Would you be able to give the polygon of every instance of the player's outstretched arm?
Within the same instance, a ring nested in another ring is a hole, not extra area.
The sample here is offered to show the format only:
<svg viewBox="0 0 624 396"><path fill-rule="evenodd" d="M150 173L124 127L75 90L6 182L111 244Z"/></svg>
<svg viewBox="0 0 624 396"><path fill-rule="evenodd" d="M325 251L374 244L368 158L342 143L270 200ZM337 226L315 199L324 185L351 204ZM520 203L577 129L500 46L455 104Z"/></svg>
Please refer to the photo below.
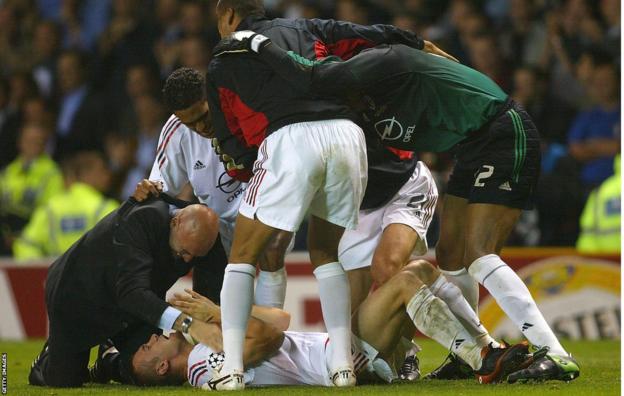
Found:
<svg viewBox="0 0 624 396"><path fill-rule="evenodd" d="M290 83L293 88L306 93L310 93L321 96L344 96L346 90L350 90L357 85L357 80L348 67L337 57L326 58L322 61L312 61L291 51L286 51L270 41L267 37L251 31L239 31L219 42L212 52L215 57L230 56L243 53L255 53L281 77Z"/></svg>
<svg viewBox="0 0 624 396"><path fill-rule="evenodd" d="M299 22L306 25L306 29L314 33L320 40L323 43L336 48L336 44L340 43L347 53L330 53L346 59L344 56L359 52L359 50L376 46L382 44L403 44L418 49L423 49L424 40L415 33L410 31L401 29L391 25L382 24L368 25L362 25L349 22L336 20L308 19L303 19Z"/></svg>
<svg viewBox="0 0 624 396"><path fill-rule="evenodd" d="M185 289L186 294L178 293L174 293L173 297L169 300L169 303L183 312L199 320L212 323L221 323L221 317L220 307L209 299L191 289ZM278 308L266 307L254 305L251 312L251 316L274 326L280 331L284 331L288 329L290 322L290 314Z"/></svg>
<svg viewBox="0 0 624 396"><path fill-rule="evenodd" d="M383 44L401 44L441 56L454 61L459 62L456 58L442 50L431 42L424 39L411 31L400 29L394 26L381 24L366 26L343 21L312 19L307 19L302 21L307 25L307 29L314 32L320 39L321 43L328 44L334 48L341 48L337 53L332 51L326 55L337 55L346 60L363 49L377 46ZM342 46L336 46L336 44L340 42Z"/></svg>

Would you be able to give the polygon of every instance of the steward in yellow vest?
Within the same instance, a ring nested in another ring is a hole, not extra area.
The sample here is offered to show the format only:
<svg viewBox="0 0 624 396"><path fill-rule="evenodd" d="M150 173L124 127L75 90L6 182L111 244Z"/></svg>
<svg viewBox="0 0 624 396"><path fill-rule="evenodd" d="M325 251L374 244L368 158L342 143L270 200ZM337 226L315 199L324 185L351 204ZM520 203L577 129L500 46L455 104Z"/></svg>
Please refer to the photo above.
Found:
<svg viewBox="0 0 624 396"><path fill-rule="evenodd" d="M18 260L27 260L59 256L64 252L87 231L93 227L97 222L117 207L119 203L104 196L99 190L106 190L110 182L110 173L102 156L94 152L81 152L62 164L67 186L65 191L52 197L47 204L38 207L22 234L16 241L13 246L14 257Z"/></svg>
<svg viewBox="0 0 624 396"><path fill-rule="evenodd" d="M619 254L621 245L621 235L620 231L621 217L620 206L621 208L621 187L620 164L620 155L617 155L614 162L614 174L606 180L595 190L590 195L586 204L580 220L581 231L577 243L577 248L580 252L587 253L608 253Z"/></svg>
<svg viewBox="0 0 624 396"><path fill-rule="evenodd" d="M26 224L37 206L44 204L54 195L63 190L63 180L59 166L44 152L48 134L47 130L43 126L31 124L23 127L18 138L19 156L0 172L0 237L0 254L10 254L10 246Z"/></svg>

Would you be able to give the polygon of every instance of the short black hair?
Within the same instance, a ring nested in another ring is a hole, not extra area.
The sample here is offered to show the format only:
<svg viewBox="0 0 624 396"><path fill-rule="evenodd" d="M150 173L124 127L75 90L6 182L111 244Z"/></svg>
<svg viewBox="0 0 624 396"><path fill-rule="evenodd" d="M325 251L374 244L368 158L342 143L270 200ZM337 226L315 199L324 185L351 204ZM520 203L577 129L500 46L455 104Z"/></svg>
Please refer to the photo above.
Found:
<svg viewBox="0 0 624 396"><path fill-rule="evenodd" d="M169 110L173 112L189 108L192 105L205 98L205 80L202 74L196 70L186 67L174 70L169 76L166 81L162 91L164 101Z"/></svg>
<svg viewBox="0 0 624 396"><path fill-rule="evenodd" d="M265 11L262 0L219 0L217 4L217 10L220 11L227 8L232 8L239 17L244 18L248 16L265 16Z"/></svg>

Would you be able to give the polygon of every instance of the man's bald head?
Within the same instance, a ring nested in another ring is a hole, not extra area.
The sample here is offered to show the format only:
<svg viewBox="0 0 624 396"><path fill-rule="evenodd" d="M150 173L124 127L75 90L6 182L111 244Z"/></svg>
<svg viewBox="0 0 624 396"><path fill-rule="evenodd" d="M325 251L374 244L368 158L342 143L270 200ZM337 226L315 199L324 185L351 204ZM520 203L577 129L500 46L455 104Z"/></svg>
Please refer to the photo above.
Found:
<svg viewBox="0 0 624 396"><path fill-rule="evenodd" d="M195 257L203 256L207 254L214 244L218 234L218 227L219 223L217 214L207 206L198 204L194 204L180 210L176 214L171 221L170 245L175 254L182 258L187 263Z"/></svg>

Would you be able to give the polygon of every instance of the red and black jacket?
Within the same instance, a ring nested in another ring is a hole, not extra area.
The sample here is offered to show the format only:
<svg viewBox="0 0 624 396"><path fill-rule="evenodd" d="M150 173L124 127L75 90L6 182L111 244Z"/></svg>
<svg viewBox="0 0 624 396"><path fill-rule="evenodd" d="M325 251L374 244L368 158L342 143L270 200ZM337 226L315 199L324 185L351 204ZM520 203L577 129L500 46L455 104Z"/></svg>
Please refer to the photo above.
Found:
<svg viewBox="0 0 624 396"><path fill-rule="evenodd" d="M346 60L363 50L382 44L404 44L413 48L422 49L424 45L424 41L414 33L402 30L390 25L377 25L365 26L343 21L314 19L284 19L278 18L269 20L263 17L250 16L243 20L237 28L238 31L245 30L251 30L269 37L275 44L282 48L293 51L309 59L318 59L333 55Z"/></svg>
<svg viewBox="0 0 624 396"><path fill-rule="evenodd" d="M244 165L245 169L251 169L256 156L256 151L267 136L285 126L302 122L338 119L355 119L355 115L348 106L337 99L319 99L311 94L296 90L255 55L247 54L235 54L217 57L210 64L206 81L208 102L210 107L213 125L221 151L234 159L236 163ZM237 173L231 176L240 178L245 175Z"/></svg>
<svg viewBox="0 0 624 396"><path fill-rule="evenodd" d="M208 97L216 134L223 151L245 167L246 171L232 172L231 176L243 179L251 177L249 172L256 157L256 149L268 134L283 126L296 122L315 120L345 118L354 119L349 109L340 102L321 100L293 90L289 84L279 78L265 65L251 55L234 55L215 59L211 62L207 78ZM422 50L424 41L415 34L389 25L364 26L341 21L312 19L268 19L261 17L249 16L242 21L236 30L252 30L268 37L280 47L294 51L310 59L317 59L332 55L347 59L364 49L386 43L391 44L400 43ZM380 206L392 197L410 177L417 163L411 153L386 148L377 144L369 144L367 148L369 161L369 183L362 205L362 210ZM376 132L372 131L366 135L376 136Z"/></svg>

